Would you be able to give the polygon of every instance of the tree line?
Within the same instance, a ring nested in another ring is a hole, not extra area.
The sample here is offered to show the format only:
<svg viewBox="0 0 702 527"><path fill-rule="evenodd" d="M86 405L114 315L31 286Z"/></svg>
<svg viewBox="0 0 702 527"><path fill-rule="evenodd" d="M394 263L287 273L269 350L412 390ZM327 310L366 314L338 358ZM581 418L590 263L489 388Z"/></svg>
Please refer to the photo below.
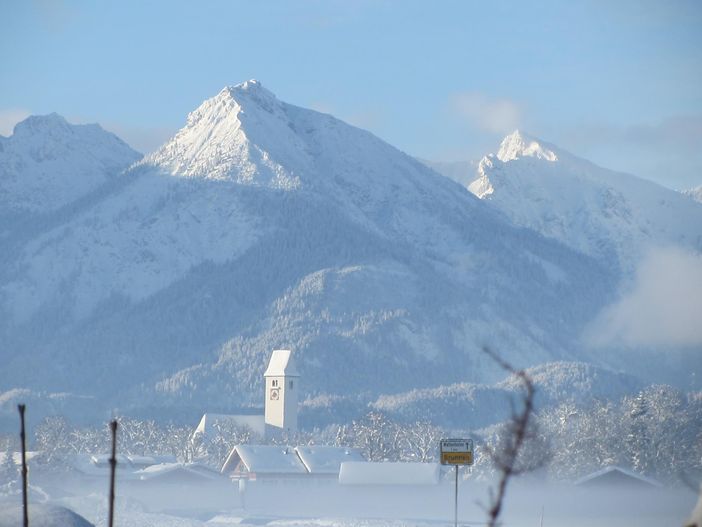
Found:
<svg viewBox="0 0 702 527"><path fill-rule="evenodd" d="M685 478L694 482L702 479L702 394L685 394L666 386L652 386L635 395L615 401L595 401L586 407L568 402L536 412L520 454L522 464L536 460L547 478L572 480L608 465L619 465L671 485ZM208 436L193 433L193 428L119 416L119 452L124 455L141 456L171 456L180 462L200 462L218 470L232 449L239 444L333 445L358 448L368 461L406 461L429 462L438 460L438 439L450 436L471 437L476 444L475 466L470 477L488 477L496 471L495 459L489 453L499 451L505 440L513 436L512 421L475 431L445 430L427 421L403 422L373 410L360 419L344 424L306 431L275 440L261 438L249 428L215 422ZM49 469L68 469L75 454L106 454L109 450L108 423L95 427L76 427L62 416L46 417L35 429L31 448L39 453L32 460L32 465ZM0 451L10 452L18 450L15 437L0 438ZM6 454L0 466L0 478L15 470Z"/></svg>

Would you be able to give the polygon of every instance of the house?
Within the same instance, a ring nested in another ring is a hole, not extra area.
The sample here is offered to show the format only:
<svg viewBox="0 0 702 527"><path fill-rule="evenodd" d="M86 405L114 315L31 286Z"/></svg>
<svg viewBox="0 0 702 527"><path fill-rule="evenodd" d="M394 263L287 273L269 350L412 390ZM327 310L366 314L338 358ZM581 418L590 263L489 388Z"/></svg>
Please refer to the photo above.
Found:
<svg viewBox="0 0 702 527"><path fill-rule="evenodd" d="M253 480L270 479L288 479L304 477L309 473L293 447L282 445L238 445L230 453L221 470L221 474L227 474L233 479L249 479Z"/></svg>
<svg viewBox="0 0 702 527"><path fill-rule="evenodd" d="M339 478L340 485L438 485L440 480L440 465L436 463L379 462L351 461L341 463Z"/></svg>
<svg viewBox="0 0 702 527"><path fill-rule="evenodd" d="M585 476L574 482L575 486L592 488L597 487L639 488L647 488L649 489L661 487L661 484L652 479L623 468L616 466L609 466Z"/></svg>

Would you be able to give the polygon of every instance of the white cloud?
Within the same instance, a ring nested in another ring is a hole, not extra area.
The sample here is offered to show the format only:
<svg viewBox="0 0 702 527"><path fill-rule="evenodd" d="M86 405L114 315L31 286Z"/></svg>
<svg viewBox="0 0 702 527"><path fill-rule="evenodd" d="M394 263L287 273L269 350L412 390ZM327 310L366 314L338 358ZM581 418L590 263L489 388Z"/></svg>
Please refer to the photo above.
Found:
<svg viewBox="0 0 702 527"><path fill-rule="evenodd" d="M12 135L14 127L17 123L23 120L30 115L29 111L21 109L6 109L4 110L0 110L0 135L7 136Z"/></svg>
<svg viewBox="0 0 702 527"><path fill-rule="evenodd" d="M588 330L586 337L592 345L601 346L622 344L633 347L679 347L702 348L702 255L677 248L660 248L649 251L638 267L632 285L618 301L603 310Z"/></svg>
<svg viewBox="0 0 702 527"><path fill-rule="evenodd" d="M502 134L510 132L520 127L522 111L516 102L506 99L491 99L482 94L474 92L465 92L452 95L450 102L451 108L461 116L466 119L473 125L485 131Z"/></svg>

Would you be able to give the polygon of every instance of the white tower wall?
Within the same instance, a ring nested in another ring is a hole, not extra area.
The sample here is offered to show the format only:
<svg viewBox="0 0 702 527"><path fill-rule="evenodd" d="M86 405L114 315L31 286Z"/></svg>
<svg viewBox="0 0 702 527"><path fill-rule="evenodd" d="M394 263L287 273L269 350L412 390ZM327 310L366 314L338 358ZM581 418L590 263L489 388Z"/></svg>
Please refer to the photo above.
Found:
<svg viewBox="0 0 702 527"><path fill-rule="evenodd" d="M265 421L267 430L274 434L280 434L284 432L291 434L297 431L298 394L299 388L299 376L290 350L274 350L267 369L264 375L265 383Z"/></svg>

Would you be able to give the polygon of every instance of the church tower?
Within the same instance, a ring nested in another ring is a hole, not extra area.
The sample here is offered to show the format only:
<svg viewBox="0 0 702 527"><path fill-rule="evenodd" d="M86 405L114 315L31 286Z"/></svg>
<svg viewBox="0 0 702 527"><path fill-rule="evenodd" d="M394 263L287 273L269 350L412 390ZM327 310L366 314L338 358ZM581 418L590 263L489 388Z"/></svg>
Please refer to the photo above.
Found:
<svg viewBox="0 0 702 527"><path fill-rule="evenodd" d="M265 416L266 432L274 435L283 433L294 434L297 430L297 421L299 381L299 374L290 350L274 350L267 369L264 374L265 388Z"/></svg>

